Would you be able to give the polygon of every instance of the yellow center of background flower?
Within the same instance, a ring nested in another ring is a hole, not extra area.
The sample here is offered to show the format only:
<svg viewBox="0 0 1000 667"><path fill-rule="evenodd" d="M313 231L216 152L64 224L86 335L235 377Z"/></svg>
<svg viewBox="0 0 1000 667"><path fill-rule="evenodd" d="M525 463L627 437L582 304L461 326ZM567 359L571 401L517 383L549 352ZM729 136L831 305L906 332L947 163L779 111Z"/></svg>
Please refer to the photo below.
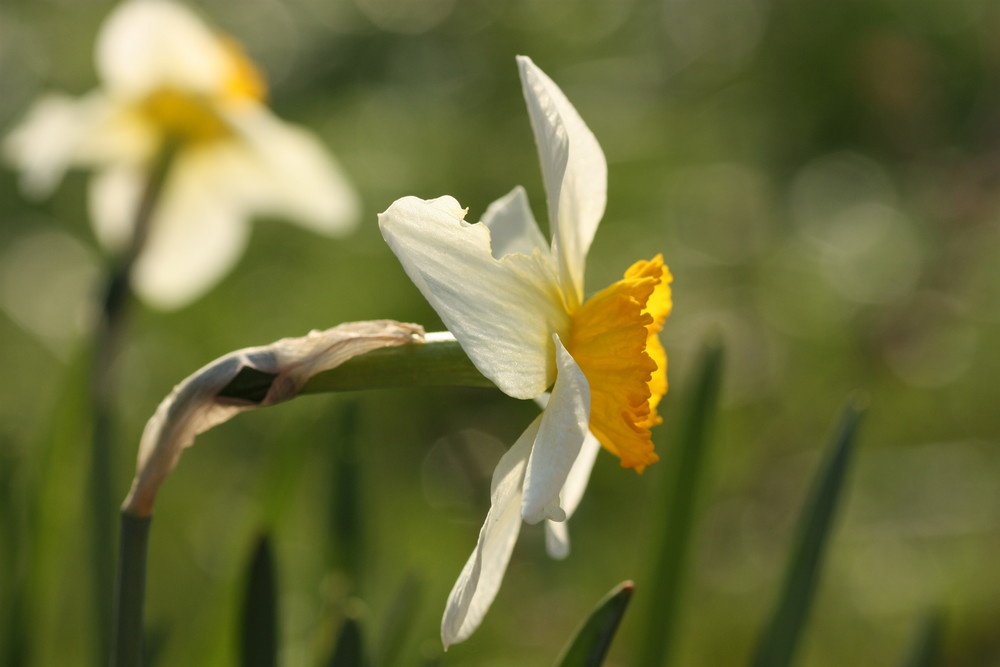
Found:
<svg viewBox="0 0 1000 667"><path fill-rule="evenodd" d="M649 261L638 261L626 271L624 278L591 297L572 316L572 326L567 348L587 378L591 391L590 429L604 447L621 459L621 465L641 473L645 466L658 460L651 439L650 428L662 422L656 410L658 403L667 390L666 354L657 336L672 307L670 284L672 278L661 255Z"/></svg>
<svg viewBox="0 0 1000 667"><path fill-rule="evenodd" d="M166 136L181 143L190 144L201 144L215 141L231 136L232 130L219 111L227 106L263 102L267 93L266 84L260 72L235 40L226 36L220 36L220 45L224 53L226 71L219 89L210 94L187 91L169 87L158 90L149 95L140 106L141 113Z"/></svg>

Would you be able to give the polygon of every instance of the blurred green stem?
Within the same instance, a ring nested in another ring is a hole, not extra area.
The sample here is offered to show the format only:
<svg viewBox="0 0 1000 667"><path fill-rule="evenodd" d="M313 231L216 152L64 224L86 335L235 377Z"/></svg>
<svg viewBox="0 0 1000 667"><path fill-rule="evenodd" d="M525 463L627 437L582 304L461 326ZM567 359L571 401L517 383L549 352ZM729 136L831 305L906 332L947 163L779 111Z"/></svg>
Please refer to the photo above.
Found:
<svg viewBox="0 0 1000 667"><path fill-rule="evenodd" d="M111 592L114 579L114 532L113 519L117 502L112 486L116 477L113 441L113 403L117 390L115 363L121 348L125 327L131 272L146 242L154 212L176 152L175 144L167 141L152 165L134 217L132 237L128 246L114 261L109 271L95 335L95 348L89 386L92 416L91 465L89 496L92 516L90 533L94 579L93 588L98 639L99 664L105 664L110 651L112 624Z"/></svg>
<svg viewBox="0 0 1000 667"><path fill-rule="evenodd" d="M110 664L114 667L139 667L142 661L145 578L148 539L151 517L137 517L124 512L121 515L121 529L118 573L115 590L115 623Z"/></svg>

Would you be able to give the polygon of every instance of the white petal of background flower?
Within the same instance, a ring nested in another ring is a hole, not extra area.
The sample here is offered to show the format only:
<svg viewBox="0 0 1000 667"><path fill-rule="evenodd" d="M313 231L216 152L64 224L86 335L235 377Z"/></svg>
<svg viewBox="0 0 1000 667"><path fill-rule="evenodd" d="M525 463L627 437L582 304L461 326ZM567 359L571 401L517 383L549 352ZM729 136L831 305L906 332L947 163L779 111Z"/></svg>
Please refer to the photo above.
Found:
<svg viewBox="0 0 1000 667"><path fill-rule="evenodd" d="M464 210L452 197L426 201L411 196L395 201L378 219L383 236L399 259L404 269L481 372L507 394L516 398L532 398L547 388L556 377L552 332L567 332L569 321L551 262L540 251L528 256L516 254L497 260L491 254L490 231L485 225L464 223Z"/></svg>
<svg viewBox="0 0 1000 667"><path fill-rule="evenodd" d="M164 210L157 214L165 223L151 234L147 248L137 261L133 275L133 287L138 295L151 305L164 310L179 308L195 300L221 280L237 262L247 243L249 230L240 211L206 199L186 203L189 208L176 206ZM196 213L199 217L193 218L182 211ZM199 203L203 208L195 208Z"/></svg>
<svg viewBox="0 0 1000 667"><path fill-rule="evenodd" d="M558 375L546 408L542 413L539 433L531 453L525 477L522 516L527 523L536 523L544 519L563 521L566 517L564 509L560 507L560 494L578 457L587 434L590 416L590 391L588 383L580 368L559 339L558 335L554 335L558 368Z"/></svg>
<svg viewBox="0 0 1000 667"><path fill-rule="evenodd" d="M131 237L132 227L137 205L146 181L145 170L140 167L118 166L96 173L89 183L88 202L89 214L96 237L103 247L113 252L119 252L125 248Z"/></svg>
<svg viewBox="0 0 1000 667"><path fill-rule="evenodd" d="M181 4L165 0L132 0L119 6L101 28L96 47L96 64L99 75L106 86L115 94L133 98L142 96L157 88L171 86L186 91L212 92L220 89L228 72L226 56L217 36L193 13Z"/></svg>
<svg viewBox="0 0 1000 667"><path fill-rule="evenodd" d="M442 622L442 640L446 648L452 644L465 640L478 627L497 594L520 530L521 522L521 490L528 457L542 420L538 416L500 460L493 474L491 493L491 507L481 531L475 549L463 568L449 596Z"/></svg>
<svg viewBox="0 0 1000 667"><path fill-rule="evenodd" d="M5 157L21 169L21 187L29 196L40 197L47 195L58 185L67 169L75 162L82 133L91 126L89 109L78 100L59 94L49 94L40 99L33 105L23 123L8 136L4 145Z"/></svg>
<svg viewBox="0 0 1000 667"><path fill-rule="evenodd" d="M133 275L133 286L143 299L157 307L167 309L183 306L210 288L232 268L246 245L249 229L245 220L247 203L240 190L233 187L242 180L231 177L242 168L242 162L232 153L239 148L222 146L178 155L176 166L165 184L159 207L155 211L146 245L136 264ZM99 241L113 251L119 251L132 235L133 216L146 183L146 171L136 168L108 169L94 177L91 184L91 216Z"/></svg>
<svg viewBox="0 0 1000 667"><path fill-rule="evenodd" d="M133 287L140 296L150 304L163 309L178 308L197 298L224 277L239 259L247 243L250 229L247 223L246 203L237 196L213 186L212 175L224 180L213 158L215 153L207 151L202 164L197 164L194 155L182 156L191 163L178 168L167 185L168 189L155 213L145 248L136 263L133 275Z"/></svg>
<svg viewBox="0 0 1000 667"><path fill-rule="evenodd" d="M575 291L578 302L582 302L585 260L592 240L606 207L607 167L605 156L596 139L559 87L527 57L519 56L517 60L520 69L523 89L538 147L549 204L550 222L556 254L560 262L561 275Z"/></svg>
<svg viewBox="0 0 1000 667"><path fill-rule="evenodd" d="M247 149L252 167L245 176L247 193L257 196L256 208L262 213L278 215L318 233L340 236L355 229L360 213L360 202L355 190L348 181L342 169L313 134L280 120L263 107L240 108L238 113L228 114L226 118L239 133Z"/></svg>
<svg viewBox="0 0 1000 667"><path fill-rule="evenodd" d="M510 193L490 204L480 221L490 229L493 258L500 259L505 255L516 252L531 256L536 248L547 254L548 246L531 211L524 187L516 186Z"/></svg>
<svg viewBox="0 0 1000 667"><path fill-rule="evenodd" d="M148 130L97 91L80 98L73 98L60 94L47 94L33 104L20 125L4 140L4 157L21 171L21 186L27 195L35 197L46 196L58 185L67 169L77 166L91 166L116 161L134 161L144 159L149 153L153 141Z"/></svg>

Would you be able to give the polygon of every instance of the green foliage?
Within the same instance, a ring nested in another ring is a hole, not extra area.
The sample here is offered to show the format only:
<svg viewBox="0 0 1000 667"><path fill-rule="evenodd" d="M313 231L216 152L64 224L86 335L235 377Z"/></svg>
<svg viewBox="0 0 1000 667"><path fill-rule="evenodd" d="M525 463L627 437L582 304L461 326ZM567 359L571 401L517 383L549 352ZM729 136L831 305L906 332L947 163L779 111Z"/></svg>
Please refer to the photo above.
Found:
<svg viewBox="0 0 1000 667"><path fill-rule="evenodd" d="M618 585L603 598L579 628L571 642L566 647L556 663L556 667L599 667L603 664L634 591L634 584L629 580Z"/></svg>
<svg viewBox="0 0 1000 667"><path fill-rule="evenodd" d="M401 659L405 643L413 631L421 604L424 600L423 586L414 574L406 577L398 589L382 621L382 630L374 650L377 665L410 664Z"/></svg>
<svg viewBox="0 0 1000 667"><path fill-rule="evenodd" d="M933 667L940 664L942 647L943 619L940 613L930 613L921 625L918 631L909 654L903 663L901 667Z"/></svg>
<svg viewBox="0 0 1000 667"><path fill-rule="evenodd" d="M845 481L861 412L855 404L851 403L844 409L826 460L818 473L801 516L796 542L789 561L782 589L771 617L759 640L752 662L753 667L786 667L791 664L806 624L818 584L824 556Z"/></svg>
<svg viewBox="0 0 1000 667"><path fill-rule="evenodd" d="M359 451L359 411L357 403L349 402L341 409L335 440L328 443L331 451L329 530L330 540L329 547L331 552L330 563L332 569L344 572L352 584L356 586L362 581L365 545L364 524L364 499L362 494L363 474Z"/></svg>
<svg viewBox="0 0 1000 667"><path fill-rule="evenodd" d="M665 464L670 467L671 476L664 488L657 514L663 520L656 523L663 526L658 548L649 560L650 582L645 613L646 629L641 641L639 665L657 667L669 664L679 622L682 593L687 567L691 534L696 521L696 508L704 464L711 440L712 427L715 420L723 369L723 349L714 343L702 351L696 379L682 416L683 423L679 431L678 444Z"/></svg>
<svg viewBox="0 0 1000 667"><path fill-rule="evenodd" d="M270 539L265 533L257 539L245 577L245 593L243 601L240 634L240 666L245 667L277 667L280 637L279 628L279 596L276 566Z"/></svg>
<svg viewBox="0 0 1000 667"><path fill-rule="evenodd" d="M368 660L364 645L360 621L354 618L348 617L343 620L333 653L328 663L328 667L368 667Z"/></svg>

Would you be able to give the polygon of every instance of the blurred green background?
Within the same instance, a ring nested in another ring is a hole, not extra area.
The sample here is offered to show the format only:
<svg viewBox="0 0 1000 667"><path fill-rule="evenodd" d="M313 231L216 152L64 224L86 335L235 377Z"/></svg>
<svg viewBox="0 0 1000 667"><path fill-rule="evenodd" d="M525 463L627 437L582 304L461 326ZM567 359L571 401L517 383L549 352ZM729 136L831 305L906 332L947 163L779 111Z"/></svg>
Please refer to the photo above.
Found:
<svg viewBox="0 0 1000 667"><path fill-rule="evenodd" d="M664 330L672 387L655 440L666 463L677 446L676 413L705 337L719 333L728 351L722 408L700 501L676 665L744 665L778 588L795 518L838 408L852 390L864 391L870 407L800 663L811 667L898 664L926 611L941 607L947 618L947 665L1000 665L1000 307L1000 7L986 0L581 0L553 2L473 0L246 0L195 4L206 20L237 37L268 75L275 112L318 133L354 179L365 203L362 224L346 241L326 240L275 220L258 221L248 253L221 285L195 304L172 314L135 307L121 367L115 496L125 496L142 425L175 383L217 355L352 320L390 318L441 326L379 236L375 216L398 197L454 195L477 220L490 202L521 183L544 222L544 193L513 55L529 54L567 93L598 138L610 163L608 209L590 255L586 278L592 291L615 280L634 261L662 251L675 275L675 309ZM400 598L415 598L398 665L548 665L595 600L621 579L636 579L636 608L627 616L608 664L631 665L665 463L636 476L602 454L587 496L570 525L574 551L565 563L545 558L541 529L526 526L499 596L479 632L441 657L438 625L448 591L473 546L487 507L491 467L537 411L491 390L398 390L314 397L243 416L201 437L161 491L152 536L147 610L153 648L161 665L234 665L243 572L258 532L271 532L279 571L284 665L311 665L329 646L344 615L360 615L369 645L382 647ZM85 433L74 432L74 363L85 350L103 263L85 217L86 174L75 173L44 203L26 201L7 168L0 172L0 392L0 643L27 636L35 665L86 664L95 647L83 514L88 451ZM43 90L82 93L94 87L93 37L113 3L77 0L6 0L0 8L0 131L6 133ZM355 416L354 450L343 446L347 414Z"/></svg>

